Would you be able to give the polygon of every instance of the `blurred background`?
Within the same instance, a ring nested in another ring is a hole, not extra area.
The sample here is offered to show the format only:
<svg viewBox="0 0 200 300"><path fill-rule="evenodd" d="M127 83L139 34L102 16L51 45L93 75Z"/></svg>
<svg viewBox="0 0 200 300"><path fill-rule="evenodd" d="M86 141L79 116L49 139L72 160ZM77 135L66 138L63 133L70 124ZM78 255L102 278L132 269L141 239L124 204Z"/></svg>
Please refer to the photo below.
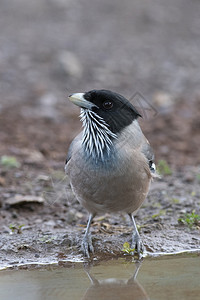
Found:
<svg viewBox="0 0 200 300"><path fill-rule="evenodd" d="M28 0L0 0L0 155L15 155L20 162L41 168L45 166L62 168L69 143L81 127L78 117L79 109L68 102L67 96L71 93L103 88L119 92L129 99L135 93L140 93L159 113L155 116L146 117L141 122L144 131L154 148L157 159L165 159L174 169L186 165L195 165L200 163L199 147L200 143L200 40L200 1L196 0L123 0Z"/></svg>

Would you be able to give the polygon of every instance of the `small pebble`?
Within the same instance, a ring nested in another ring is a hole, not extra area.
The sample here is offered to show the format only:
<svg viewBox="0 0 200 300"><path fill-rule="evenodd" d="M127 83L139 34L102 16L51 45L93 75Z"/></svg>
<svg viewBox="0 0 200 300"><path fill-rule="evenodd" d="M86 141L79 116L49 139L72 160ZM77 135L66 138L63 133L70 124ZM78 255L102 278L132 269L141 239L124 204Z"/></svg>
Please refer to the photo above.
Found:
<svg viewBox="0 0 200 300"><path fill-rule="evenodd" d="M184 181L188 183L190 183L194 181L194 177L193 174L189 173L186 173L184 177Z"/></svg>

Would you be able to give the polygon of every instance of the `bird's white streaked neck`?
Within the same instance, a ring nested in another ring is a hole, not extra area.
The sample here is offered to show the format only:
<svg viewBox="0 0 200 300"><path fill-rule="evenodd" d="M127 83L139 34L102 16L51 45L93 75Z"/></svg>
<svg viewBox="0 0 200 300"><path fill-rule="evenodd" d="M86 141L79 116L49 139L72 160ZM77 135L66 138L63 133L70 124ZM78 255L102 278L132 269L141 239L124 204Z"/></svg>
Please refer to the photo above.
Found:
<svg viewBox="0 0 200 300"><path fill-rule="evenodd" d="M82 143L84 147L84 149L88 155L95 159L99 159L104 160L105 156L109 156L111 152L111 149L113 145L113 139L117 139L117 135L112 132L109 128L108 124L104 121L104 119L99 116L94 112L88 109L81 109L81 115L80 113L81 120L83 123L83 134Z"/></svg>

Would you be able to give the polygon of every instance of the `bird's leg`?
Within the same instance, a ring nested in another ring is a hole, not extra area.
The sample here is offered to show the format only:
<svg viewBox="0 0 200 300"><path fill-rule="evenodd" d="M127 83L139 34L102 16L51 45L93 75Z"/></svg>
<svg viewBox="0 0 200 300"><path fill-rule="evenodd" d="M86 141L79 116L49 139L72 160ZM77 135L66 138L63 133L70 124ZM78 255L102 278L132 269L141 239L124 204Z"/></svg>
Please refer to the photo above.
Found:
<svg viewBox="0 0 200 300"><path fill-rule="evenodd" d="M135 267L136 267L134 272L132 276L128 281L128 284L134 284L132 283L136 282L138 273L139 273L140 268L142 264L142 260L138 261L135 262Z"/></svg>
<svg viewBox="0 0 200 300"><path fill-rule="evenodd" d="M133 214L129 214L129 216L131 220L133 225L133 229L132 240L131 248L134 248L137 253L139 257L140 260L142 258L142 254L144 250L144 247L142 242L138 231L137 228L134 218Z"/></svg>
<svg viewBox="0 0 200 300"><path fill-rule="evenodd" d="M92 244L92 240L89 232L91 223L95 215L96 214L90 214L89 217L86 230L84 235L82 243L81 248L85 256L90 257L89 252L90 252L94 253L94 249Z"/></svg>

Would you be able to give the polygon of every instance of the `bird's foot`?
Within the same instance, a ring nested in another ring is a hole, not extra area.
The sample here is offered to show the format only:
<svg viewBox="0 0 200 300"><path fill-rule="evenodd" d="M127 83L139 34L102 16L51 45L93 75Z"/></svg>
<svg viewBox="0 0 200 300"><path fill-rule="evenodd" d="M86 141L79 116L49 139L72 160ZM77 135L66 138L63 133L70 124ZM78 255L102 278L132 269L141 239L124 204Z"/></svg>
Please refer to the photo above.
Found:
<svg viewBox="0 0 200 300"><path fill-rule="evenodd" d="M132 241L131 248L136 250L134 250L134 254L136 254L137 253L139 260L143 257L144 247L144 246L140 237L138 233L134 233L132 237Z"/></svg>
<svg viewBox="0 0 200 300"><path fill-rule="evenodd" d="M81 246L81 249L85 257L86 256L88 258L90 258L90 252L94 253L94 248L92 244L92 240L90 235L85 235L87 236L84 236Z"/></svg>

